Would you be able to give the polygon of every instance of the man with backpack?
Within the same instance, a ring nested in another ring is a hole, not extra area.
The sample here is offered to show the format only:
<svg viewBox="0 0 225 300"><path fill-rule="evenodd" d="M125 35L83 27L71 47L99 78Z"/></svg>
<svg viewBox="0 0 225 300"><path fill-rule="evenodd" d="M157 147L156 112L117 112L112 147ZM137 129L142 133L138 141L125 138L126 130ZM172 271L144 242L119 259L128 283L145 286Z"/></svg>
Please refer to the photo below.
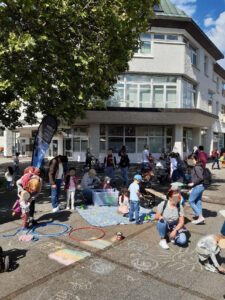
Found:
<svg viewBox="0 0 225 300"><path fill-rule="evenodd" d="M220 153L219 152L217 148L216 149L212 151L211 158L213 159L212 168L213 170L214 168L214 166L217 162L217 168L220 169L219 162Z"/></svg>

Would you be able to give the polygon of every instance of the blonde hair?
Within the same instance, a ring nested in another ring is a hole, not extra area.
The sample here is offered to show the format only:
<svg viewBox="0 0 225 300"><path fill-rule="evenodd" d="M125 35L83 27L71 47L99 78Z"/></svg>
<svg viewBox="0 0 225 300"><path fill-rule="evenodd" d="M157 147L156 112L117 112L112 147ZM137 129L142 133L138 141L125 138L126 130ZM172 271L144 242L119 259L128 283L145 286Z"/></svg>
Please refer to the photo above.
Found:
<svg viewBox="0 0 225 300"><path fill-rule="evenodd" d="M28 183L27 187L27 191L31 193L34 192L39 192L41 188L41 185L39 179L35 178L31 178Z"/></svg>

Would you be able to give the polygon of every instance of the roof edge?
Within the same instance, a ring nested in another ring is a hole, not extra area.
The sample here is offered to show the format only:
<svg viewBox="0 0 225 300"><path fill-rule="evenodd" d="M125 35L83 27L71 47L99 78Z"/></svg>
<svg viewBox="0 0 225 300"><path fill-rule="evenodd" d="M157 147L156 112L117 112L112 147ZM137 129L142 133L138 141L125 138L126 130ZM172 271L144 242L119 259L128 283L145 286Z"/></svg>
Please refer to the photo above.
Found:
<svg viewBox="0 0 225 300"><path fill-rule="evenodd" d="M219 75L225 80L225 68L224 70L222 66L221 66L217 63L215 64L214 65L214 72L215 72Z"/></svg>

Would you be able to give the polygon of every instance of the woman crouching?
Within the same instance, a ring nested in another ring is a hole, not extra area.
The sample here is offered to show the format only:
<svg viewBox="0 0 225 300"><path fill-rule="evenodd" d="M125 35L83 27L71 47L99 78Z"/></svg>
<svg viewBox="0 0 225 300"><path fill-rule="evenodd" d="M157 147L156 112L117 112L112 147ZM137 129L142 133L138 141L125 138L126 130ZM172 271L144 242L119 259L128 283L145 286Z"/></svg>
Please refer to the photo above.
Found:
<svg viewBox="0 0 225 300"><path fill-rule="evenodd" d="M164 249L169 249L166 239L167 232L168 233L170 241L179 245L185 245L187 242L187 238L185 232L187 231L184 225L184 212L183 207L180 203L180 196L176 191L170 190L167 194L167 200L162 202L158 205L155 219L158 220L157 229L161 239L159 245Z"/></svg>

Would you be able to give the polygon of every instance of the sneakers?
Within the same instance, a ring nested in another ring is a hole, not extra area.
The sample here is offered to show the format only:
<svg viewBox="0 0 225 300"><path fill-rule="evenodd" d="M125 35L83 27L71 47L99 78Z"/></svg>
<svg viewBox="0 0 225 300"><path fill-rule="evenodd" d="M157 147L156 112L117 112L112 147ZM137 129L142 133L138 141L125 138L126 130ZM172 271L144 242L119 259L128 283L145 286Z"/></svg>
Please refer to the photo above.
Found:
<svg viewBox="0 0 225 300"><path fill-rule="evenodd" d="M204 224L204 219L205 221L204 217L200 217L202 218L198 218L197 220L192 221L192 224L198 225L196 224Z"/></svg>
<svg viewBox="0 0 225 300"><path fill-rule="evenodd" d="M170 242L174 244L175 244L175 239L173 238L169 240L171 241Z"/></svg>
<svg viewBox="0 0 225 300"><path fill-rule="evenodd" d="M59 209L59 210L63 210L64 208L64 206L62 205L58 205Z"/></svg>
<svg viewBox="0 0 225 300"><path fill-rule="evenodd" d="M160 246L164 249L169 249L169 247L166 241L166 239L161 239L159 243Z"/></svg>
<svg viewBox="0 0 225 300"><path fill-rule="evenodd" d="M68 206L67 205L66 210L70 210L70 207Z"/></svg>
<svg viewBox="0 0 225 300"><path fill-rule="evenodd" d="M60 210L58 205L57 207L52 209L52 211L53 213L61 211Z"/></svg>
<svg viewBox="0 0 225 300"><path fill-rule="evenodd" d="M218 269L213 265L208 262L207 261L204 265L204 266L206 270L211 272L218 273Z"/></svg>

